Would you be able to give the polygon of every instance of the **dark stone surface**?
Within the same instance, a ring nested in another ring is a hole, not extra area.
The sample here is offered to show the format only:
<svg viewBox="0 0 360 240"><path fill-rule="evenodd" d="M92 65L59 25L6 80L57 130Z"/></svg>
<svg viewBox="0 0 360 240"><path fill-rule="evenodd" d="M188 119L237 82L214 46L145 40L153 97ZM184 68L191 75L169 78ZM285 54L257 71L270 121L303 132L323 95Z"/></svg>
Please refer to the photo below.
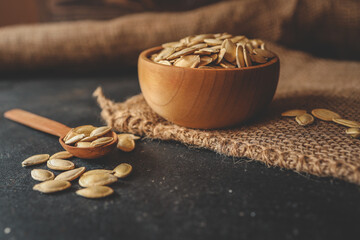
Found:
<svg viewBox="0 0 360 240"><path fill-rule="evenodd" d="M84 199L75 195L75 190L80 188L75 180L71 189L64 192L48 195L33 191L32 187L36 182L30 178L30 170L34 167L22 168L20 163L28 156L40 153L54 153L62 149L55 137L36 131L0 117L0 239L22 239L31 240L54 239L205 239L359 239L360 209L360 192L358 186L338 180L298 174L291 171L267 167L261 163L244 159L226 157L206 150L190 148L178 143L146 140L138 141L136 149L129 153L114 151L111 155L95 160L86 160L74 159L76 166L84 166L88 169L103 168L111 169L121 162L127 162L133 165L134 170L131 176L113 185L116 194L105 199L95 200ZM140 91L134 74L129 74L122 77L101 77L72 78L65 77L5 79L0 80L0 113L13 108L21 108L58 121L70 126L88 124L101 125L100 111L91 96L92 92L98 85L102 85L107 96L118 101L123 100ZM39 168L47 168L44 164Z"/></svg>

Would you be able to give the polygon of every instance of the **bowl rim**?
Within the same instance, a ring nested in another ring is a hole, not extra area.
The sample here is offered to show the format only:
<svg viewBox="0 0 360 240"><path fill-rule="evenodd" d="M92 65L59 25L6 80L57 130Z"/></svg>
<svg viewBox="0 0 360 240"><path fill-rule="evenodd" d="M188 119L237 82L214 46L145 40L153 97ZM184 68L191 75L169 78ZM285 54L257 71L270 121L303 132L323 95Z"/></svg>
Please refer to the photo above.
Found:
<svg viewBox="0 0 360 240"><path fill-rule="evenodd" d="M180 67L176 66L170 66L154 62L149 57L151 54L164 48L161 46L157 46L142 51L139 56L139 60L141 59L147 62L154 64L156 64L156 66L161 66L169 68L171 68L190 69L196 71L244 71L252 69L256 69L266 67L274 64L280 61L280 60L277 54L269 50L267 51L269 51L275 55L275 57L269 61L264 64L257 65L248 67L238 68L216 68L212 69L200 68Z"/></svg>

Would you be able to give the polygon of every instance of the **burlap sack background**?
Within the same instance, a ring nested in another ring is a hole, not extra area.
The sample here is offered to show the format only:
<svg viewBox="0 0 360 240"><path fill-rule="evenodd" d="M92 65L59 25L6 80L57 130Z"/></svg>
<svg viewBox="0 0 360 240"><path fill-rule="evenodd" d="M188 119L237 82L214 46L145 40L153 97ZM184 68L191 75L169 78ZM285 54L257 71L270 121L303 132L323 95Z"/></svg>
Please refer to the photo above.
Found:
<svg viewBox="0 0 360 240"><path fill-rule="evenodd" d="M112 69L127 66L134 66L141 50L193 34L213 32L227 32L260 38L298 49L302 49L319 56L353 59L359 59L360 49L358 42L360 34L360 3L355 0L276 0L272 1L260 0L227 1L185 12L171 13L145 13L125 16L109 21L85 21L0 28L0 72L9 71L53 69L62 71L78 69ZM101 91L97 91L98 101L103 110L102 115L108 124L121 131L131 132L154 138L180 141L186 144L208 148L217 152L231 156L244 156L273 165L322 176L334 176L360 185L360 153L359 140L352 139L344 134L345 128L332 123L317 121L312 125L305 128L297 125L292 119L278 117L281 112L293 108L303 108L309 110L318 107L329 108L347 118L359 121L360 97L360 62L344 61L319 58L305 53L287 49L278 45L268 44L269 48L278 53L281 59L281 72L279 86L275 99L268 112L262 119L237 129L206 131L188 129L174 125L160 118L150 110L141 96L136 96L123 103L115 103L108 100L102 95Z"/></svg>
<svg viewBox="0 0 360 240"><path fill-rule="evenodd" d="M40 69L55 69L63 71L69 71L77 69L84 69L88 71L95 68L116 69L122 67L136 64L137 57L140 51L160 44L167 41L173 41L192 34L215 32L229 32L235 34L244 34L250 37L255 37L292 46L323 55L359 59L360 53L360 46L357 42L360 38L360 3L355 0L271 0L238 0L236 1L226 1L189 11L174 13L144 13L124 16L110 21L85 21L43 24L39 25L10 27L0 28L0 71L17 71L25 69L35 70Z"/></svg>

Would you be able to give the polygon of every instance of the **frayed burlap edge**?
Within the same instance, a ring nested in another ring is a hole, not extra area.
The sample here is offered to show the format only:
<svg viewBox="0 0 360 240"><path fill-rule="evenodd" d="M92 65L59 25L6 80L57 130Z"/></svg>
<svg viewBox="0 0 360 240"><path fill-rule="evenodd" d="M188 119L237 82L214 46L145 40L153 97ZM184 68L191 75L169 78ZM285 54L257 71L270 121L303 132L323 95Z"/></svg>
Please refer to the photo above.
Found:
<svg viewBox="0 0 360 240"><path fill-rule="evenodd" d="M145 117L142 113L137 116L130 113L129 108L145 102L142 94L134 96L122 103L115 103L105 97L101 88L99 86L93 94L102 110L101 115L108 125L117 131L131 133L141 135L148 138L164 140L173 140L181 142L187 145L209 149L221 154L234 157L245 157L265 163L268 167L275 166L301 172L323 177L333 177L345 180L356 184L360 184L360 168L341 160L321 159L314 156L301 154L295 151L285 151L272 147L271 148L258 145L254 145L227 139L223 137L216 131L209 131L185 128L171 123L163 119L155 122L150 118ZM145 110L150 115L157 115L149 107Z"/></svg>

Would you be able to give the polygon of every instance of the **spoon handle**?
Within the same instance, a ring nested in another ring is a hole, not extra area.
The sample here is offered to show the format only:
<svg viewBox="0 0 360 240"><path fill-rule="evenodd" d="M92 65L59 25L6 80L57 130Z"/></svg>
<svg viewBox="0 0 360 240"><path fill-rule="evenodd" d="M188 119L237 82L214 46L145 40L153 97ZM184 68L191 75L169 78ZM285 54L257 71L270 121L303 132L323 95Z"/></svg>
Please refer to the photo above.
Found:
<svg viewBox="0 0 360 240"><path fill-rule="evenodd" d="M70 129L70 128L60 123L55 121L20 109L13 109L4 113L4 117L32 128L39 130L46 133L61 137L66 135L66 134Z"/></svg>

